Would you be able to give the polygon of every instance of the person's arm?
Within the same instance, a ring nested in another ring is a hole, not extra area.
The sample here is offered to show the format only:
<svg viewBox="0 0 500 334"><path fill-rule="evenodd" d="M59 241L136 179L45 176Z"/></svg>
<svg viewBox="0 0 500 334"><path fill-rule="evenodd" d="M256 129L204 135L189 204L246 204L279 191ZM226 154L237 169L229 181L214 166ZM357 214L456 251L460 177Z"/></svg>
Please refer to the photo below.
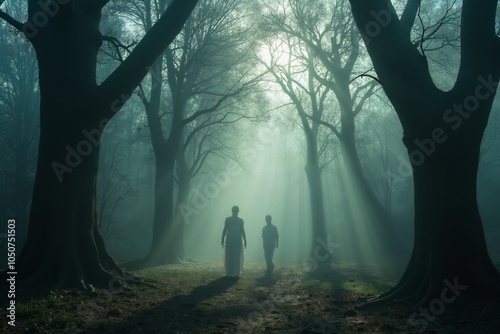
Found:
<svg viewBox="0 0 500 334"><path fill-rule="evenodd" d="M278 248L279 242L279 236L278 231L276 226L275 228L276 234L275 232L276 240L276 248Z"/></svg>
<svg viewBox="0 0 500 334"><path fill-rule="evenodd" d="M244 248L248 247L247 246L246 234L244 228L244 222L242 218L242 235L244 242Z"/></svg>
<svg viewBox="0 0 500 334"><path fill-rule="evenodd" d="M227 225L228 223L226 218L226 220L224 226L224 228L222 234L221 244L224 248L225 245L224 240L225 240L225 236L227 232L228 227Z"/></svg>

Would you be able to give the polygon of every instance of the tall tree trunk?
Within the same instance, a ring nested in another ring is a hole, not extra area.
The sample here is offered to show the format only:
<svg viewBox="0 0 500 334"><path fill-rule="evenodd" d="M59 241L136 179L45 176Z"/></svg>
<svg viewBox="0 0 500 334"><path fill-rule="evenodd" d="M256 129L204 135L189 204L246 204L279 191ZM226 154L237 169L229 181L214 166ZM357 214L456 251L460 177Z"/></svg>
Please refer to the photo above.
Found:
<svg viewBox="0 0 500 334"><path fill-rule="evenodd" d="M151 249L147 257L146 262L150 265L154 265L174 263L178 263L175 244L170 237L173 231L174 192L174 171L175 159L172 155L172 150L166 149L166 151L156 156L155 197L154 213L152 242Z"/></svg>
<svg viewBox="0 0 500 334"><path fill-rule="evenodd" d="M16 232L16 242L19 246L23 245L27 237L28 223L28 213L29 197L30 189L29 191L30 184L28 174L28 158L29 148L22 146L17 148L15 163L15 170L14 174L15 182L14 199L13 199L15 206Z"/></svg>
<svg viewBox="0 0 500 334"><path fill-rule="evenodd" d="M456 279L464 289L471 291L492 291L500 294L500 277L491 260L487 250L482 223L477 203L476 184L482 131L474 131L464 129L446 135L446 141L442 143L427 143L430 152L432 145L437 145L434 152L421 159L422 146L415 145L415 140L409 141L407 147L409 155L414 158L414 186L415 224L414 247L410 262L399 284L379 300L406 298L410 294L424 305L440 294L446 286L445 280L453 283Z"/></svg>
<svg viewBox="0 0 500 334"><path fill-rule="evenodd" d="M113 277L109 271L120 269L105 253L105 249L97 248L94 236L98 233L95 192L100 138L92 140L84 136L84 132L99 129L101 109L94 98L97 86L95 77L97 53L101 42L98 26L99 12L80 14L73 14L74 23L61 28L55 20L42 29L33 43L38 57L41 95L40 117L41 127L38 163L30 217L28 237L19 259L19 273L22 280L54 284L58 287L88 287L92 285L106 288Z"/></svg>
<svg viewBox="0 0 500 334"><path fill-rule="evenodd" d="M191 173L185 159L183 149L180 149L177 159L176 170L178 189L176 204L174 214L174 224L173 239L175 243L177 256L182 260L190 260L186 253L185 244L185 234L184 234L186 222L183 215L180 210L179 204L187 204L191 187L190 185L191 181Z"/></svg>
<svg viewBox="0 0 500 334"><path fill-rule="evenodd" d="M14 135L15 141L14 145L15 149L15 165L14 170L15 189L13 201L15 207L16 229L16 243L20 246L24 244L27 236L29 212L29 206L32 183L29 173L31 166L31 162L35 160L31 155L33 151L34 139L38 132L38 104L39 102L37 90L37 75L36 60L34 59L34 52L30 52L21 57L19 62L15 62L19 68L17 69L18 82L16 95L15 108L16 115Z"/></svg>
<svg viewBox="0 0 500 334"><path fill-rule="evenodd" d="M34 26L37 16L45 11L41 8L45 3L28 1L29 21L33 29L26 32L36 51L39 68L40 98L40 134L38 163L34 187L27 240L17 261L19 280L36 285L39 289L45 284L50 287L73 288L110 287L118 276L124 273L106 251L99 232L96 206L96 191L100 138L105 124L121 107L163 49L173 40L196 4L196 0L184 1L174 1L165 14L135 48L127 59L99 87L96 82L97 53L103 41L99 28L102 7L108 1L74 1L59 5L56 16L48 18L47 24L41 27ZM10 23L20 31L24 25L10 18Z"/></svg>
<svg viewBox="0 0 500 334"><path fill-rule="evenodd" d="M347 259L347 261L352 261L358 263L362 263L366 260L361 251L366 247L362 247L362 243L359 239L359 232L354 224L355 215L357 208L355 208L354 203L349 197L343 195L342 202L338 205L343 208L346 223L345 225L346 237L348 241L347 243L343 243L341 251L344 251L343 257ZM338 189L339 194L349 194L352 190L347 182L339 182ZM337 165L337 168L341 168L344 163L340 161L336 161ZM347 178L344 174L341 174L343 180Z"/></svg>
<svg viewBox="0 0 500 334"><path fill-rule="evenodd" d="M355 131L355 118L356 116L354 102L351 97L349 76L353 69L348 69L348 75L345 75L346 69L331 69L336 78L336 85L332 86L334 92L339 103L341 114L341 132L339 138L343 160L346 168L352 178L354 190L362 207L358 209L366 213L368 217L367 228L371 229L372 233L377 236L376 240L384 251L384 256L394 254L398 243L394 232L392 216L389 212L383 205L375 193L373 188L369 183L363 171L356 146ZM365 92L365 94L370 94L370 92Z"/></svg>
<svg viewBox="0 0 500 334"><path fill-rule="evenodd" d="M404 140L413 168L414 181L415 229L414 249L408 266L399 283L390 291L366 305L371 306L404 298L411 298L417 301L419 306L427 306L434 298L443 299L444 291L454 285L454 290L483 291L500 298L500 275L493 265L487 250L482 224L477 205L476 182L481 142L495 96L500 74L498 55L500 43L495 30L495 13L497 1L463 1L461 28L461 60L459 72L455 85L449 92L443 92L434 85L425 56L420 53L411 42L410 33L416 11L404 11L405 19L399 20L390 1L374 0L370 3L360 0L350 0L353 13L359 29L365 34L365 41L376 71L386 93L396 110L404 131ZM380 29L378 35L364 29L375 20L375 15ZM406 15L411 12L413 16L409 21Z"/></svg>
<svg viewBox="0 0 500 334"><path fill-rule="evenodd" d="M96 202L96 181L99 149L81 134L86 129L77 123L73 114L67 110L68 102L55 98L42 101L41 113L43 126L40 139L38 164L30 218L28 237L19 259L19 273L23 279L29 278L29 282L40 282L54 284L58 287L89 287L89 284L98 287L107 287L113 277L111 271L121 272L120 268L111 259L96 238L99 234L97 223ZM90 107L85 97L73 94L70 99L83 108L82 112ZM92 129L98 122L84 122ZM54 168L54 162L65 164ZM50 117L55 110L58 117Z"/></svg>
<svg viewBox="0 0 500 334"><path fill-rule="evenodd" d="M149 253L142 263L149 265L156 265L179 262L174 241L171 237L173 232L174 216L174 204L175 162L182 136L182 116L184 105L175 100L174 105L174 115L170 128L170 132L167 139L165 140L159 112L161 103L163 75L162 69L163 59L159 58L154 64L152 68L152 87L150 100L148 101L143 98L143 102L145 103L152 144L155 155L155 193L152 244Z"/></svg>
<svg viewBox="0 0 500 334"><path fill-rule="evenodd" d="M330 264L332 260L332 250L328 247L326 247L328 240L326 229L323 188L321 178L321 170L318 159L316 142L317 140L311 131L306 131L307 156L305 170L308 182L311 208L312 230L312 242L308 264L313 275L317 268L320 271L330 268Z"/></svg>
<svg viewBox="0 0 500 334"><path fill-rule="evenodd" d="M155 190L155 202L153 226L153 236L151 249L146 259L149 264L154 265L172 263L178 263L178 258L175 243L173 238L174 212L174 205L175 163L177 154L182 136L182 129L181 122L174 117L168 139L165 143L162 135L154 140L163 143L159 145L154 145L156 163Z"/></svg>
<svg viewBox="0 0 500 334"><path fill-rule="evenodd" d="M353 209L359 210L365 214L368 220L362 223L368 224L365 226L370 231L369 235L376 235L375 242L383 253L384 257L396 255L399 246L398 239L395 234L392 222L392 217L388 211L381 203L363 172L357 151L353 135L347 136L343 130L340 142L345 167L349 175L352 179L354 188L352 190L357 200L361 207Z"/></svg>

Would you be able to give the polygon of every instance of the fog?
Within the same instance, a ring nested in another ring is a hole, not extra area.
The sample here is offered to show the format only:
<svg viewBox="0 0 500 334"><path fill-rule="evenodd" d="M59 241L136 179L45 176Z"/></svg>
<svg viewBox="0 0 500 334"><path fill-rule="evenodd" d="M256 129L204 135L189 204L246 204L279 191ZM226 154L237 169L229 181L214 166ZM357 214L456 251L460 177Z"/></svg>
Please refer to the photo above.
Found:
<svg viewBox="0 0 500 334"><path fill-rule="evenodd" d="M263 254L261 233L265 223L264 216L271 214L280 234L280 245L275 254L276 263L304 263L309 257L308 253L311 246L311 213L306 176L304 172L304 149L299 127L275 121L260 125L248 123L242 126L241 137L236 144L238 148L238 159L233 161L216 160L209 163L204 171L193 181L188 202L182 203L185 228L185 246L187 255L194 260L207 261L222 261L223 250L220 241L225 218L231 215L231 206L238 205L240 209L239 216L244 219L248 245L244 253L246 261L263 262ZM377 257L378 241L366 222L370 220L369 213L364 211L352 184L350 173L344 168L341 157L337 157L324 168L322 176L325 195L328 240L335 248L335 261L342 262L358 261L360 256L366 263L382 265L385 259ZM369 143L362 159L372 183L380 186L379 195L386 200L395 217L395 228L404 246L401 256L402 261L409 257L413 240L412 178L408 170L410 166L401 141L402 132L400 128L376 125L372 119L368 125L376 137ZM111 252L119 258L128 259L143 256L148 252L151 240L154 181L151 152L146 143L138 142L140 154L145 156L146 163L131 160L130 165L118 166L123 174L144 175L139 192L127 199L117 209L110 231L106 236ZM480 205L483 216L487 241L494 259L499 259L498 247L494 241L498 236L498 227L495 223L498 216L495 194L500 177L493 148L484 156L485 166L481 168L478 182ZM122 136L122 132L112 131L106 135L103 148ZM375 117L397 125L394 115L387 114ZM386 153L391 166L383 166L379 158ZM383 188L388 178L392 182L388 195ZM116 144L122 149L129 145L119 138ZM494 132L496 123L492 122L488 131ZM141 129L131 134L141 137ZM496 136L492 145L499 146ZM383 168L392 171L388 176Z"/></svg>
<svg viewBox="0 0 500 334"><path fill-rule="evenodd" d="M387 97L355 25L349 8L342 1L322 2L279 1L255 4L231 0L215 8L214 2L205 1L195 10L178 37L154 65L120 112L113 116L103 132L99 148L96 202L99 229L111 254L121 263L147 256L153 247L154 228L165 227L165 243L184 242L175 258L179 261L222 261L221 237L225 219L235 204L240 208L239 216L244 219L248 245L244 253L246 261L263 262L262 233L265 215L271 215L280 233L280 245L274 256L277 264L308 262L317 246L321 252L331 248L333 263L394 264L399 271L409 258L413 243L414 229L413 168L403 141L403 130L395 109ZM0 56L1 89L7 93L0 96L2 143L2 220L14 215L19 219L21 242L25 239L35 175L39 127L38 119L40 92L38 86L35 54L27 42L19 40L2 25ZM423 13L411 33L411 39L426 62L434 84L445 93L453 89L460 66L457 25L460 10L456 3L437 2L433 11ZM483 140L477 187L478 202L490 254L494 261L500 261L498 190L500 186L500 106L496 97ZM105 10L100 30L134 45L151 27L142 19L145 8L114 4ZM131 51L107 39L98 56L97 84L102 83ZM2 1L2 5L18 15L24 11L22 5ZM315 211L312 196L322 193L322 209ZM389 218L386 222L367 199L377 202ZM440 35L429 35L426 26L439 27ZM314 185L312 171L319 175L320 187ZM384 240L382 226L394 234ZM149 13L157 20L161 14L158 8ZM421 157L427 160L438 148L433 145L432 152ZM402 13L402 2L397 2L396 11ZM313 217L322 216L324 210L324 224ZM332 15L318 15L330 10ZM317 40L309 37L318 32Z"/></svg>
<svg viewBox="0 0 500 334"><path fill-rule="evenodd" d="M302 171L303 163L292 155L299 153L293 142L287 144L287 137L275 129L262 128L253 130L257 132L256 141L244 143L243 159L249 164L243 168L235 164L221 165L219 169L214 171L196 187L192 205L196 205L196 195L201 193L208 202L206 206L196 214L189 229L194 231L188 236L193 240L186 246L194 250L193 256L197 258L214 259L221 258L220 240L225 217L232 215L230 209L234 204L240 207L240 217L244 219L248 243L245 253L246 258L251 261L260 261L262 257L262 229L265 224L265 216L270 214L280 233L280 246L276 256L277 260L286 261L299 260L301 255L306 254L310 239L310 228L307 223L310 213L308 206L306 184ZM211 195L211 187L218 189ZM219 181L224 178L224 182Z"/></svg>
<svg viewBox="0 0 500 334"><path fill-rule="evenodd" d="M237 149L236 160L213 159L193 182L188 201L182 204L186 255L195 261L219 261L222 269L223 248L220 243L225 218L231 215L231 207L236 204L240 209L239 216L244 219L248 245L244 252L245 261L263 262L262 229L265 225L264 216L271 214L280 234L280 245L275 254L276 264L304 264L308 261L311 244L311 213L307 181L304 169L304 144L299 128L291 122L281 122L277 119L261 124L244 123L239 127L241 135L232 142ZM363 164L372 183L395 217L394 227L403 246L401 253L396 256L404 263L409 257L413 241L413 188L409 162L401 140L402 132L393 114L383 112L360 124L359 132L364 133L362 126L366 126L371 137L362 135L360 141L366 142L367 147L361 150ZM125 260L145 256L149 250L151 240L154 185L154 170L152 153L143 132L148 129L132 127L130 142L123 139L124 132L113 130L105 134L103 150L118 145L116 150L131 150L144 158L138 159L122 159L113 170L140 178L139 183L132 179L121 184L125 187L134 188L135 192L119 204L111 221L111 226L105 235L111 253L119 259ZM386 266L385 259L379 256L380 244L368 223L370 213L365 211L354 188L351 176L338 154L323 170L322 175L326 206L327 242L334 247L334 262L339 263L359 262ZM499 259L499 250L496 241L500 232L496 223L499 212L495 197L500 178L495 151L499 146L499 138L494 135L498 122L492 122L486 133L491 148L485 153L478 180L478 193L488 247L495 262ZM123 117L113 121L109 129L117 129ZM109 167L104 162L101 173L105 176ZM491 119L499 117L497 107ZM136 112L132 108L123 114ZM380 122L396 125L391 127Z"/></svg>

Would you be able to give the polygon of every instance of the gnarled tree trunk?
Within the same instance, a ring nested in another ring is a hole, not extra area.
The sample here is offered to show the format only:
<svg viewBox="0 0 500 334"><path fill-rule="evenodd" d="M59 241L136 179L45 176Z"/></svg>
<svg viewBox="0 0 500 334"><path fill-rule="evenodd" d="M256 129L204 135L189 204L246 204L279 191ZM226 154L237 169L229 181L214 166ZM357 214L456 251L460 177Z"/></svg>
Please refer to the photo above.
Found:
<svg viewBox="0 0 500 334"><path fill-rule="evenodd" d="M493 265L487 251L481 219L477 206L476 181L481 140L488 121L500 74L498 59L500 44L494 29L497 0L476 1L463 0L461 34L462 56L458 78L452 90L448 92L441 91L434 85L425 58L410 41L410 32L418 7L407 6L400 21L390 1L380 0L369 2L358 0L350 0L357 24L363 34L376 71L387 95L395 108L404 129L404 141L413 167L414 183L415 227L414 248L410 262L400 282L390 291L371 302L367 306L411 297L418 301L418 306L428 304L434 298L440 298L446 281L469 291L486 291L500 297L500 275ZM373 29L374 24L378 24L377 35Z"/></svg>
<svg viewBox="0 0 500 334"><path fill-rule="evenodd" d="M54 12L44 25L40 24L39 17L44 11L45 2L29 1L28 25L24 26L3 13L2 17L18 29L25 32L35 48L38 62L41 98L40 112L41 126L38 161L27 240L17 262L20 281L39 285L44 284L50 287L69 288L109 287L115 277L121 277L123 273L106 251L98 229L96 205L96 185L100 138L104 125L122 106L158 56L175 37L196 4L195 0L174 1L162 18L136 47L129 57L98 87L96 80L97 53L103 41L99 28L101 9L108 1L84 1L75 0L62 4L54 2L49 4Z"/></svg>

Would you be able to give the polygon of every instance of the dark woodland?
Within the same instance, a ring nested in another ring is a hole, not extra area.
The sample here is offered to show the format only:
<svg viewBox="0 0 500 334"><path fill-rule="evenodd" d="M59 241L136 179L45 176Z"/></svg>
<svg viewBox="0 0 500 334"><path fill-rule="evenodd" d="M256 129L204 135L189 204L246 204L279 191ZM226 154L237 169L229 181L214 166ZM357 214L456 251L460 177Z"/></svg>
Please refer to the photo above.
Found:
<svg viewBox="0 0 500 334"><path fill-rule="evenodd" d="M0 260L2 333L496 333L500 332L500 105L496 97L500 75L500 8L497 0L371 0L0 0Z"/></svg>

